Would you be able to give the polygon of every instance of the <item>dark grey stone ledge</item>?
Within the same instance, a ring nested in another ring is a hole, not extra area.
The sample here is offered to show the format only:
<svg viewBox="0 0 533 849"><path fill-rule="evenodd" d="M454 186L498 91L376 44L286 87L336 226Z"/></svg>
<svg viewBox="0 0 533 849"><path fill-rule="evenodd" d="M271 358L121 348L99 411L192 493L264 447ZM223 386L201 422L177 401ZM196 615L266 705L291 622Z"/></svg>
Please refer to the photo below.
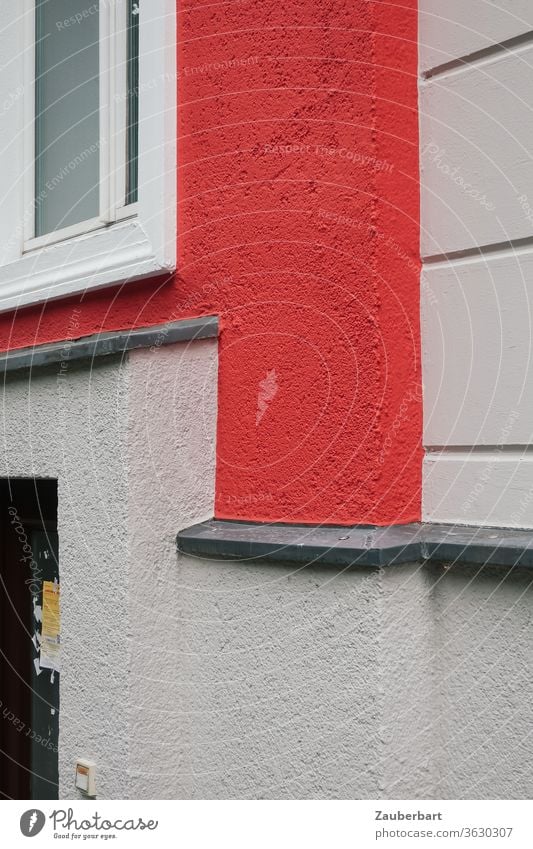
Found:
<svg viewBox="0 0 533 849"><path fill-rule="evenodd" d="M384 527L355 526L351 527L313 526L253 523L213 519L190 527L179 532L177 536L177 551L205 558L241 560L251 559L272 562L288 562L301 565L318 563L338 567L358 567L377 568L405 563L439 563L493 565L515 568L533 568L533 532L468 526L433 524L413 524Z"/></svg>
<svg viewBox="0 0 533 849"><path fill-rule="evenodd" d="M185 342L218 337L218 316L209 316L192 319L188 319L132 330L100 333L75 339L70 339L23 349L14 349L0 354L0 374L25 369L32 369L68 361L84 360L126 352L133 349L159 347L179 342Z"/></svg>

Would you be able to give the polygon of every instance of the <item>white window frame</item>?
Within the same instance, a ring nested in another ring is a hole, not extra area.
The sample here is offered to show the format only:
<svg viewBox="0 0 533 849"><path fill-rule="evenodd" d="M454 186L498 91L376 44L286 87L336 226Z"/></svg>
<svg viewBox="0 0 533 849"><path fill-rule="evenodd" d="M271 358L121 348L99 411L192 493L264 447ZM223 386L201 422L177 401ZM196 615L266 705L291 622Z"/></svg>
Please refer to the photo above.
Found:
<svg viewBox="0 0 533 849"><path fill-rule="evenodd" d="M176 268L176 0L140 0L138 202L124 206L125 169L124 152L125 127L117 125L124 122L125 109L111 108L120 84L126 85L126 40L114 37L126 23L125 0L104 0L101 9L101 47L100 78L101 141L100 154L100 215L96 218L35 238L34 158L35 0L3 0L3 22L0 28L0 52L4 60L0 83L0 307L2 311L169 272Z"/></svg>

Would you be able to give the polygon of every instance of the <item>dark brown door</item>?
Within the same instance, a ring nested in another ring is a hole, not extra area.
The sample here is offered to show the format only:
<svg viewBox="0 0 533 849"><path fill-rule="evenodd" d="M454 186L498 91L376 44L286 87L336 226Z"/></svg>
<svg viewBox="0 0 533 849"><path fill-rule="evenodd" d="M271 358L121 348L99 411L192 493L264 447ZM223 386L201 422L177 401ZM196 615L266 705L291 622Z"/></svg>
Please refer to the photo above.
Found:
<svg viewBox="0 0 533 849"><path fill-rule="evenodd" d="M57 798L57 747L59 676L39 668L39 619L42 609L42 581L57 575L57 484L52 480L0 480L0 798L14 799Z"/></svg>

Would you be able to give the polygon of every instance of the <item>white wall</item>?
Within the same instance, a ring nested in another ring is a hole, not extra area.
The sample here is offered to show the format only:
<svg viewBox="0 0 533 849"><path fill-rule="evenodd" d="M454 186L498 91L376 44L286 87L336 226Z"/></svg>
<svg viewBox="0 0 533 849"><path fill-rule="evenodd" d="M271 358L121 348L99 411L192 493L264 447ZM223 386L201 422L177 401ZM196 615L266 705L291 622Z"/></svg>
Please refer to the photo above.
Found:
<svg viewBox="0 0 533 849"><path fill-rule="evenodd" d="M99 787L106 796L116 793L127 770L130 714L129 691L129 637L126 615L129 566L127 543L127 477L124 459L124 424L127 401L125 369L117 358L97 362L91 371L70 366L60 379L55 368L7 378L2 395L2 437L1 476L58 478L58 517L60 576L62 595L61 626L63 671L60 677L60 793L73 798L73 765L75 756L94 756L100 766Z"/></svg>
<svg viewBox="0 0 533 849"><path fill-rule="evenodd" d="M214 507L217 389L217 340L164 347L156 355L147 349L132 353L130 375L128 465L130 477L128 534L130 545L132 577L129 596L129 621L131 625L131 716L129 771L131 780L130 793L132 798L176 798L182 759L182 709L185 690L191 685L183 676L179 661L183 644L182 598L185 590L177 562L176 535L182 528L213 517ZM194 657L201 651L201 645L189 647Z"/></svg>
<svg viewBox="0 0 533 849"><path fill-rule="evenodd" d="M181 591L176 646L176 697L172 703L180 718L174 791L179 798L406 798L431 796L434 780L430 733L432 694L427 690L430 624L427 577L418 567L399 567L391 571L339 570L321 567L294 568L286 564L211 562L180 554L179 567Z"/></svg>
<svg viewBox="0 0 533 849"><path fill-rule="evenodd" d="M423 518L429 521L533 528L533 454L528 453L533 431L532 359L533 319L533 6L528 0L495 4L480 0L420 0L421 249L424 260L422 287L422 332L424 388L424 442L428 451L424 465ZM444 66L456 59L464 59L464 64Z"/></svg>
<svg viewBox="0 0 533 849"><path fill-rule="evenodd" d="M434 627L430 662L433 668L433 685L438 692L438 702L434 717L432 755L436 762L437 778L434 788L434 798L491 799L527 799L533 792L533 738L529 710L533 694L533 679L530 659L533 648L531 628L532 591L531 574L486 573L477 569L468 570L463 565L455 570L433 572L432 604Z"/></svg>
<svg viewBox="0 0 533 849"><path fill-rule="evenodd" d="M154 755L167 777L166 793L185 799L268 798L322 799L327 798L532 798L533 739L524 707L533 699L533 682L528 661L533 641L528 625L532 601L531 575L477 574L464 568L449 570L408 565L372 572L314 567L293 569L288 565L207 561L181 555L178 560L180 599L168 644L174 647L173 683L161 694L162 722L168 722L168 710L178 724L174 746L166 752L157 742Z"/></svg>
<svg viewBox="0 0 533 849"><path fill-rule="evenodd" d="M436 67L491 47L496 43L519 37L533 29L533 9L530 0L499 0L495 3L490 0L420 0L419 6L420 14L419 40L420 44L420 63L422 71L430 71Z"/></svg>

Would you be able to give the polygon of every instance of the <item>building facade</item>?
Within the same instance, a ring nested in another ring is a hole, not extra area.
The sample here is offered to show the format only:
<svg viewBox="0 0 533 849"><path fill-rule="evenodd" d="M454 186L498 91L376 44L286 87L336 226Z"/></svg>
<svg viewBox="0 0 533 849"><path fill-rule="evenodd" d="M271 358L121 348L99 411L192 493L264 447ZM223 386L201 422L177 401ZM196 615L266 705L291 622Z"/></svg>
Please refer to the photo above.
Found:
<svg viewBox="0 0 533 849"><path fill-rule="evenodd" d="M527 1L419 0L196 4L159 0L7 2L0 43L6 61L1 74L0 342L3 373L1 480L1 794L8 798L72 798L85 794L74 768L80 760L94 764L97 798L526 798L533 793L530 732L533 479L530 445L531 310L528 267L533 240L533 164L530 147L533 11Z"/></svg>

